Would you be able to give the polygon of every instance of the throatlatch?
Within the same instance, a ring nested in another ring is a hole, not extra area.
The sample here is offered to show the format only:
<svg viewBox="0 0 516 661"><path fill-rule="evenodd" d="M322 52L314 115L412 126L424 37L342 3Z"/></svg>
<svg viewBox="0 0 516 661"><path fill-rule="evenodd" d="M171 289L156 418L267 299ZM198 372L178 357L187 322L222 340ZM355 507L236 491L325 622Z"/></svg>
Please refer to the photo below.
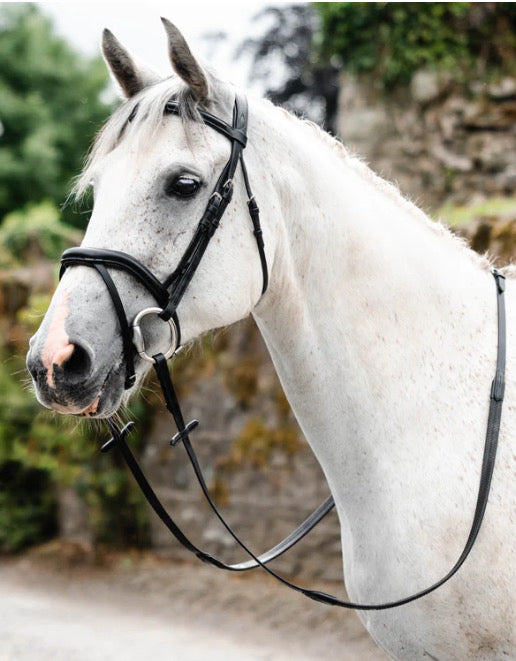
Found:
<svg viewBox="0 0 516 661"><path fill-rule="evenodd" d="M440 580L424 590L405 598L381 604L358 604L341 600L327 593L306 589L287 580L268 567L268 563L289 549L315 527L334 507L333 498L329 498L292 533L273 548L257 557L239 538L222 516L211 497L189 436L199 423L195 419L186 424L176 395L166 361L181 343L177 308L232 197L236 169L240 162L248 198L248 206L259 253L263 277L262 294L267 290L268 273L258 207L252 194L242 154L247 141L247 100L237 94L235 100L232 125L200 109L200 115L205 124L231 139L231 155L220 176L203 215L187 248L174 272L162 283L144 266L127 254L110 250L75 248L65 251L62 257L61 275L69 266L82 265L94 267L103 279L111 297L120 325L126 371L125 387L130 388L135 382L134 362L135 354L152 363L158 377L167 408L176 422L177 432L169 441L172 446L182 444L188 456L207 502L224 527L239 546L250 556L250 560L230 565L201 550L189 540L169 515L153 490L127 444L126 438L135 425L131 421L120 429L112 418L106 420L112 438L100 448L104 453L116 445L152 508L179 542L201 560L221 569L232 571L246 571L259 566L286 586L312 599L326 604L359 610L383 610L403 605L427 595L445 583L458 571L471 551L481 526L488 499L497 448L504 392L506 344L504 291L506 280L500 271L492 269L496 284L498 319L498 346L496 371L491 390L489 412L481 476L473 522L463 551L452 569ZM121 269L133 276L151 293L160 307L143 310L134 318L132 333L121 299L107 268ZM138 321L147 314L156 314L169 324L172 348L165 354L147 355ZM164 111L168 113L179 113L177 101L169 101Z"/></svg>

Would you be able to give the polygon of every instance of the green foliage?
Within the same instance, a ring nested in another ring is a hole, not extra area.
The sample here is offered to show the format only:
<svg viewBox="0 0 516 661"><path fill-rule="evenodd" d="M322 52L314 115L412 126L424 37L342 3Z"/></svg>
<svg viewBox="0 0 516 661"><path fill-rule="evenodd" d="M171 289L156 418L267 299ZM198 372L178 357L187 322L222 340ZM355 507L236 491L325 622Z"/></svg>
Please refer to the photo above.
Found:
<svg viewBox="0 0 516 661"><path fill-rule="evenodd" d="M243 408L250 407L258 391L258 365L259 361L257 356L247 356L240 359L237 363L226 370L224 379L226 387L233 395L238 404Z"/></svg>
<svg viewBox="0 0 516 661"><path fill-rule="evenodd" d="M64 40L55 34L51 23L36 5L28 3L1 3L0 11L0 217L30 202L39 202L49 197L59 205L65 201L72 177L79 172L84 154L97 130L110 112L110 107L101 101L100 96L107 83L107 73L100 58L88 60L81 56ZM81 226L85 220L68 210L65 218Z"/></svg>
<svg viewBox="0 0 516 661"><path fill-rule="evenodd" d="M261 419L252 418L245 425L238 436L234 441L227 456L220 458L217 463L218 467L230 470L235 470L244 465L249 465L264 470L269 466L273 453L278 451L288 456L292 455L301 450L303 446L299 439L297 428L287 422L275 428L268 427Z"/></svg>
<svg viewBox="0 0 516 661"><path fill-rule="evenodd" d="M447 203L440 208L437 213L437 217L453 227L461 227L465 226L473 220L481 216L494 217L503 217L512 218L516 217L516 196L508 197L492 197L480 202L464 205L456 205L451 203Z"/></svg>
<svg viewBox="0 0 516 661"><path fill-rule="evenodd" d="M56 515L57 505L49 479L49 475L45 471L26 467L21 463L13 461L7 461L0 465L0 551L7 552L14 552L36 543L52 537L56 532Z"/></svg>
<svg viewBox="0 0 516 661"><path fill-rule="evenodd" d="M35 331L50 300L50 294L32 294L27 306L19 310L14 320L0 319L4 327L4 337L17 337L17 343L1 340L0 345L0 475L0 550L15 551L28 545L43 541L56 527L55 495L57 486L71 486L83 497L89 507L93 535L96 541L112 544L147 545L149 538L147 511L143 499L133 481L114 453L104 455L99 453L99 439L105 438L105 429L89 421L54 414L42 409L31 390L23 387L23 381L29 381L25 371L24 357L29 335ZM139 430L145 431L147 416L146 407L137 399L128 414L139 421ZM141 449L142 438L135 432L130 442ZM13 472L15 465L14 477L7 479Z"/></svg>
<svg viewBox="0 0 516 661"><path fill-rule="evenodd" d="M0 266L12 264L13 259L26 262L31 256L47 258L53 262L57 262L63 250L80 242L81 234L61 221L59 211L51 201L45 201L39 204L32 204L20 211L13 211L5 217L0 229ZM8 264L2 264L2 255L8 260Z"/></svg>
<svg viewBox="0 0 516 661"><path fill-rule="evenodd" d="M416 70L423 68L445 69L457 77L471 71L481 74L486 68L513 69L516 40L516 7L515 3L435 2L421 3L345 2L341 3L313 3L321 18L320 47L325 57L340 56L343 70L353 73L372 72L385 88L408 83Z"/></svg>

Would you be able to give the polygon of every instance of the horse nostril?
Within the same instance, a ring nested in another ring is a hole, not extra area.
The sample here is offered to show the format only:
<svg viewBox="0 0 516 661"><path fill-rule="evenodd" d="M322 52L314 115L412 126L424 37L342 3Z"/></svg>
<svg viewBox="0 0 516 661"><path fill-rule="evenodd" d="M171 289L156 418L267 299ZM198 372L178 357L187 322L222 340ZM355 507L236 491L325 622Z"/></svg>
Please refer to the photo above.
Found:
<svg viewBox="0 0 516 661"><path fill-rule="evenodd" d="M63 377L70 383L78 383L90 376L92 369L92 359L89 351L78 343L68 345L66 353L61 360L53 362L62 370Z"/></svg>
<svg viewBox="0 0 516 661"><path fill-rule="evenodd" d="M34 355L34 352L29 350L26 361L26 365L29 372L33 380L36 381L38 377L38 375L41 371L41 363L37 356Z"/></svg>

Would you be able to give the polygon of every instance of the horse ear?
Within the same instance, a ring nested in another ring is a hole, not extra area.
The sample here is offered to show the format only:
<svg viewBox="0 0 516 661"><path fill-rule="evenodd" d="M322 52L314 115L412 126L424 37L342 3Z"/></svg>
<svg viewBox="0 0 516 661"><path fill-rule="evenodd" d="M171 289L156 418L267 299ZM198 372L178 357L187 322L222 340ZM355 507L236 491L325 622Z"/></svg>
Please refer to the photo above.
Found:
<svg viewBox="0 0 516 661"><path fill-rule="evenodd" d="M125 96L129 98L135 95L144 88L157 82L161 79L158 74L150 69L135 63L133 59L122 45L108 29L103 29L102 50L105 59L114 77L119 84Z"/></svg>
<svg viewBox="0 0 516 661"><path fill-rule="evenodd" d="M178 76L188 85L197 100L202 103L208 99L209 95L209 88L206 74L193 56L187 43L181 32L169 21L165 18L161 18L166 31L168 39L169 56L173 67Z"/></svg>

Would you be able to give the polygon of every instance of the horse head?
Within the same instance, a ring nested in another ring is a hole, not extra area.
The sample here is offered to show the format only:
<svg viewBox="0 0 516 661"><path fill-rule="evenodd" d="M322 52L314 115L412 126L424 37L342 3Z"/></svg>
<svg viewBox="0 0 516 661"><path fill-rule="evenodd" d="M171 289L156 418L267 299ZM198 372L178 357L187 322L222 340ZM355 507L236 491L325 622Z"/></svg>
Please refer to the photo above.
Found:
<svg viewBox="0 0 516 661"><path fill-rule="evenodd" d="M79 195L91 186L94 192L94 206L81 248L118 251L132 257L163 283L178 265L197 228L232 152L232 140L200 121L202 111L223 119L230 126L236 91L198 63L180 32L163 18L174 75L163 79L145 66L140 66L108 30L103 31L103 54L126 99L100 133L75 189ZM107 417L117 410L125 394L138 387L149 368L149 363L136 357L134 368L135 379L123 390L127 359L118 316L108 291L97 269L78 264L64 272L40 327L31 341L27 362L39 401L48 408L67 414ZM261 297L263 278L248 210L244 172L239 168L235 173L232 198L216 233L185 291L178 312L183 342L247 316ZM110 274L129 323L144 309L157 305L153 295L143 283L124 270L112 269ZM155 315L142 321L147 355L165 350L170 342L170 325ZM165 111L171 102L176 112Z"/></svg>

